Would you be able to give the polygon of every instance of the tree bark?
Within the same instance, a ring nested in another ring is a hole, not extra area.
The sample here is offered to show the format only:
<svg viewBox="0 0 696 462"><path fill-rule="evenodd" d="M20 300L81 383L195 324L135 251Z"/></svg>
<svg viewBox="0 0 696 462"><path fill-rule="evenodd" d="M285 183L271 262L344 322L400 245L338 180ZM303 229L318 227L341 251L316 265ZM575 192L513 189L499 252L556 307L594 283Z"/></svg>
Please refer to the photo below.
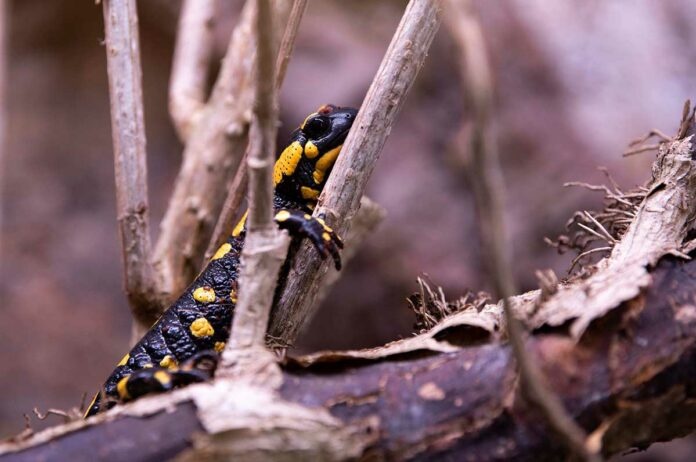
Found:
<svg viewBox="0 0 696 462"><path fill-rule="evenodd" d="M488 331L464 324L448 323L435 328L425 335L368 351L325 353L285 363L280 396L267 406L250 400L245 390L223 381L191 387L172 394L145 399L95 419L70 423L38 434L26 440L0 445L0 461L51 460L92 460L97 453L102 460L151 461L183 455L201 460L237 454L253 460L255 454L275 461L298 455L332 461L349 456L422 460L448 456L457 460L560 460L564 455L562 443L550 433L538 411L527 405L519 393L513 356L508 345L487 341ZM644 291L589 327L578 344L563 332L538 331L526 340L526 349L533 354L571 415L590 435L588 444L597 445L605 456L685 435L696 429L696 308L692 302L696 293L696 262L679 260L672 256L663 258L651 274L653 283ZM299 431L262 415L281 405L293 409L298 423L310 422L311 438L302 449L299 442L281 444L270 437ZM210 406L216 406L246 431L222 430L210 421ZM223 434L227 439L223 451L211 449ZM327 437L341 433L343 439L325 443ZM303 412L324 418L303 419Z"/></svg>

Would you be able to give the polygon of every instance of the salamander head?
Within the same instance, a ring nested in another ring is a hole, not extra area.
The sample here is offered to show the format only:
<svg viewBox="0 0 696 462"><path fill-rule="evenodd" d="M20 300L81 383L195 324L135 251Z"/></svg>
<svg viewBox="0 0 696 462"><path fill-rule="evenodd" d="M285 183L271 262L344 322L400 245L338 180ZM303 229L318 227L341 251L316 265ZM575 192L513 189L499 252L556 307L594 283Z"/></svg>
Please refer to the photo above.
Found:
<svg viewBox="0 0 696 462"><path fill-rule="evenodd" d="M308 116L298 130L298 135L313 143L318 148L319 152L323 153L341 145L344 141L354 121L358 111L356 109L348 107L341 107L328 104L322 106L315 112Z"/></svg>

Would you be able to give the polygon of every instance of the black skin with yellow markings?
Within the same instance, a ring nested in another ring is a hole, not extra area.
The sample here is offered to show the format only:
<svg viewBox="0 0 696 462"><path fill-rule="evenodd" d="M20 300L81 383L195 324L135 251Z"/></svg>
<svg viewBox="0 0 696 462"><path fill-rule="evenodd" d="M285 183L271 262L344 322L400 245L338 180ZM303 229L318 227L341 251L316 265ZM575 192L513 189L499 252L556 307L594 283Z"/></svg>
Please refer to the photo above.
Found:
<svg viewBox="0 0 696 462"><path fill-rule="evenodd" d="M124 358L108 378L86 413L87 417L110 408L118 403L135 399L146 394L160 392L208 379L214 374L218 354L228 339L236 298L239 263L245 235L244 227L238 227L237 232L227 240L199 276L171 306ZM325 105L308 116L300 127L292 133L289 145L278 158L274 172L276 221L281 229L287 229L295 241L308 237L322 257L332 256L336 268L341 269L339 249L343 247L342 241L321 219L311 217L319 193L323 188L336 156L346 137L357 114L357 109Z"/></svg>

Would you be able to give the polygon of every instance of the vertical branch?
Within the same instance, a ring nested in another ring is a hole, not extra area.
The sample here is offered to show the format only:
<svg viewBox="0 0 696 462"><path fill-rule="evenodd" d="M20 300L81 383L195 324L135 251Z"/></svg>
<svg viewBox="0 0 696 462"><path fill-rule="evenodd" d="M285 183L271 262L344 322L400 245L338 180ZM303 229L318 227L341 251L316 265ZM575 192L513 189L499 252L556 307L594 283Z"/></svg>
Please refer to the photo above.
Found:
<svg viewBox="0 0 696 462"><path fill-rule="evenodd" d="M471 158L466 158L467 148L459 149L460 155L469 170L469 178L473 186L479 216L481 238L486 252L495 292L503 301L508 337L518 365L524 393L528 400L541 410L549 424L564 440L569 450L582 460L597 461L600 457L585 446L586 435L567 413L558 397L548 387L537 365L525 350L522 325L512 314L509 299L516 291L511 267L510 252L506 245L505 228L503 213L503 200L504 184L491 122L493 99L492 79L482 32L469 3L447 0L448 13L445 22L454 38L460 52L460 64L465 93L473 114L473 122L470 134L471 138L469 148Z"/></svg>
<svg viewBox="0 0 696 462"><path fill-rule="evenodd" d="M264 355L267 324L279 270L286 256L289 243L288 235L278 230L273 219L273 188L272 173L274 161L277 113L276 91L274 74L273 17L269 0L256 0L257 8L256 31L257 51L257 75L254 106L255 122L252 131L252 138L248 161L249 179L249 212L247 222L247 234L243 250L238 299L229 342L223 354L223 364L217 373L239 373L255 375L248 367L251 363L256 370L276 369L271 353ZM264 356L267 361L259 357Z"/></svg>
<svg viewBox="0 0 696 462"><path fill-rule="evenodd" d="M178 28L169 91L169 110L179 138L185 143L188 138L193 127L199 119L205 103L209 66L212 55L214 42L213 27L215 16L216 0L185 0L182 6Z"/></svg>
<svg viewBox="0 0 696 462"><path fill-rule="evenodd" d="M239 168L230 186L229 191L206 252L205 261L209 259L234 229L236 215L246 194L248 182L248 168ZM283 83L301 21L307 5L307 0L294 0L282 40L276 62L276 74L275 81L276 89L280 90ZM252 144L255 140L252 138L245 154L244 162L248 157L249 151L253 149Z"/></svg>
<svg viewBox="0 0 696 462"><path fill-rule="evenodd" d="M367 182L406 95L424 62L431 43L440 22L441 0L411 0L408 5L377 73L372 83L322 194L315 214L324 213L329 224L340 233L344 234L357 210ZM310 244L304 243L298 252L288 277L288 282L274 311L271 321L270 334L284 344L292 344L303 326L313 315L317 294L328 269L329 261L319 261Z"/></svg>
<svg viewBox="0 0 696 462"><path fill-rule="evenodd" d="M2 262L2 242L3 216L3 208L4 203L2 193L4 190L5 166L7 115L7 93L6 89L7 75L7 67L8 51L7 42L8 26L7 21L8 13L6 0L0 0L0 262Z"/></svg>
<svg viewBox="0 0 696 462"><path fill-rule="evenodd" d="M138 22L135 0L105 0L103 4L106 44L115 170L118 220L124 266L126 292L134 318L140 330L147 329L156 317L158 307L155 297L153 270L150 264L150 243L148 223L148 205L145 131L143 113Z"/></svg>

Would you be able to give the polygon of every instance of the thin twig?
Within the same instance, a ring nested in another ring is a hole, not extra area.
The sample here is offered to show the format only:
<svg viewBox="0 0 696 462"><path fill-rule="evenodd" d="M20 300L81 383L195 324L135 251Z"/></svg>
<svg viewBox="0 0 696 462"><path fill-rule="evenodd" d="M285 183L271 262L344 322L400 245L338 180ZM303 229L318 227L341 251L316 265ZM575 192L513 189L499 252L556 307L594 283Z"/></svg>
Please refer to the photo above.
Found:
<svg viewBox="0 0 696 462"><path fill-rule="evenodd" d="M611 184L617 194L621 195L625 193L623 191L620 187L617 182L610 173L607 167L598 167L597 169L604 174L607 179Z"/></svg>
<svg viewBox="0 0 696 462"><path fill-rule="evenodd" d="M248 180L248 168L239 168L228 190L227 196L206 252L204 261L207 261L232 232L234 228L239 209L246 195ZM282 86L299 28L307 4L307 0L295 0L293 4L280 46L276 63L276 75L275 79L276 89L280 90ZM252 148L250 139L250 144L247 148L241 165L245 165L248 154Z"/></svg>
<svg viewBox="0 0 696 462"><path fill-rule="evenodd" d="M613 238L612 240L607 240L607 237L589 227L589 226L585 225L582 223L577 223L577 226L581 228L591 234L597 237L601 240L611 243L613 242Z"/></svg>
<svg viewBox="0 0 696 462"><path fill-rule="evenodd" d="M643 144L645 142L649 139L653 137L657 137L663 141L670 141L672 138L667 135L663 132L658 129L652 129L644 136L634 140L629 143L631 147Z"/></svg>
<svg viewBox="0 0 696 462"><path fill-rule="evenodd" d="M177 33L169 90L169 111L179 137L184 143L188 139L192 128L196 123L200 116L205 104L206 94L206 86L208 79L209 69L214 47L214 37L213 30L216 6L216 0L185 0L182 5Z"/></svg>
<svg viewBox="0 0 696 462"><path fill-rule="evenodd" d="M568 271L569 275L573 271L574 267L579 263L581 259L592 254L600 252L606 252L611 251L612 247L608 246L604 246L606 247L601 247L592 249L581 253L576 257L574 258Z"/></svg>
<svg viewBox="0 0 696 462"><path fill-rule="evenodd" d="M4 229L3 224L3 208L4 203L3 198L5 171L6 139L7 119L7 103L6 99L7 95L6 87L7 77L7 61L8 57L7 40L7 18L8 14L7 7L8 2L5 0L0 0L0 230ZM0 234L0 264L2 261L2 237Z"/></svg>
<svg viewBox="0 0 696 462"><path fill-rule="evenodd" d="M616 240L614 238L600 222L593 216L588 211L584 211L584 216L590 220L600 230L607 240L608 242L616 244Z"/></svg>
<svg viewBox="0 0 696 462"><path fill-rule="evenodd" d="M144 125L137 10L134 0L105 0L103 4L110 100L116 184L117 212L124 267L125 288L135 321L133 337L139 337L138 333L143 332L157 319L160 305L156 299L155 281L153 269L150 263L150 248L146 155L146 141Z"/></svg>
<svg viewBox="0 0 696 462"><path fill-rule="evenodd" d="M287 69L293 50L300 24L307 7L307 0L294 0L290 14L281 43L276 62L276 87L279 91L284 81Z"/></svg>
<svg viewBox="0 0 696 462"><path fill-rule="evenodd" d="M411 0L408 5L350 132L319 200L319 204L313 215L325 214L328 223L340 234L344 234L357 210L366 185L379 155L408 91L424 62L431 43L440 22L441 0ZM283 339L283 343L292 344L301 329L314 314L316 297L329 266L329 261L320 261L309 243L303 243L297 254L289 273L288 282L273 313L269 330L271 335Z"/></svg>
<svg viewBox="0 0 696 462"><path fill-rule="evenodd" d="M567 182L562 185L565 187L582 187L594 191L601 191L605 192L606 196L609 198L616 200L616 201L628 206L634 205L624 197L633 197L631 193L623 194L623 197L618 195L610 190L606 185L592 185L587 183L574 181L572 182Z"/></svg>
<svg viewBox="0 0 696 462"><path fill-rule="evenodd" d="M586 438L584 432L567 413L558 397L549 389L538 367L525 349L523 326L513 315L509 299L516 291L512 272L509 251L506 247L502 197L504 184L491 123L491 111L493 104L493 88L483 35L478 22L474 16L469 2L447 0L448 10L446 24L460 50L461 72L474 119L470 145L471 159L466 159L471 174L480 222L481 238L488 255L490 268L496 293L502 298L508 335L519 369L525 395L537 407L542 411L550 425L562 436L570 451L584 460L591 461L599 460L598 456L590 451L585 444ZM460 150L462 157L466 157L465 150Z"/></svg>
<svg viewBox="0 0 696 462"><path fill-rule="evenodd" d="M646 152L658 150L661 144L650 144L652 145L647 145L634 148L626 150L622 154L623 157L627 157L638 154Z"/></svg>
<svg viewBox="0 0 696 462"><path fill-rule="evenodd" d="M217 373L223 375L231 374L251 376L255 380L267 384L269 373L279 376L280 372L275 363L275 358L265 346L266 331L278 273L286 257L289 244L289 236L278 229L273 220L273 185L272 176L277 126L277 97L274 67L275 63L271 4L269 0L256 0L257 7L256 34L258 55L257 60L257 80L255 88L255 122L250 143L254 148L250 151L248 160L249 178L249 210L245 243L242 255L242 266L239 283L240 289L232 325L231 335L222 357L222 363Z"/></svg>

